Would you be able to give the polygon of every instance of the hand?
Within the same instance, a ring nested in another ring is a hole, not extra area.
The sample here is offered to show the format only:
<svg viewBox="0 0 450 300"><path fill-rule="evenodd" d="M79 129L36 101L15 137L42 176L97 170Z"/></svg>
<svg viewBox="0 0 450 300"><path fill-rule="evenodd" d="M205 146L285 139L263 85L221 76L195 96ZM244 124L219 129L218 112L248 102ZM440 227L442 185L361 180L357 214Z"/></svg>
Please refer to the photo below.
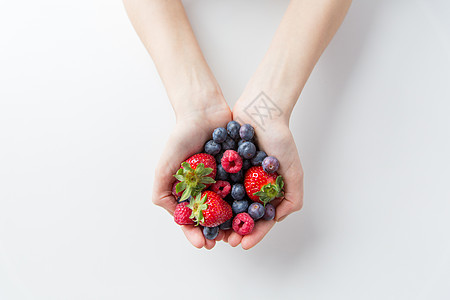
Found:
<svg viewBox="0 0 450 300"><path fill-rule="evenodd" d="M192 105L189 109L189 111L177 112L177 122L175 127L170 135L157 166L155 172L153 192L152 199L155 204L165 208L172 216L177 203L175 198L171 192L173 183L175 180L173 176L180 167L180 163L192 155L202 151L205 141L211 138L211 134L216 127L224 127L231 119L231 111L222 96L217 100L206 99L204 108ZM204 247L209 250L215 246L216 242L222 240L224 236L224 232L220 231L218 237L214 240L208 240L204 238L201 228L193 225L182 225L181 227L188 240L196 247L200 248Z"/></svg>
<svg viewBox="0 0 450 300"><path fill-rule="evenodd" d="M275 219L270 221L260 220L256 222L253 231L248 235L242 237L235 232L231 232L224 237L224 240L234 247L241 244L243 249L249 249L258 244L276 223L283 220L290 214L301 209L303 204L303 172L296 145L288 125L288 116L266 121L264 129L258 126L243 112L241 108L245 107L243 101L238 101L233 110L233 119L238 120L243 124L248 123L254 127L259 147L269 155L274 156L279 160L280 166L278 173L283 176L285 184L285 190L284 199L276 200L271 202L276 208L276 214Z"/></svg>

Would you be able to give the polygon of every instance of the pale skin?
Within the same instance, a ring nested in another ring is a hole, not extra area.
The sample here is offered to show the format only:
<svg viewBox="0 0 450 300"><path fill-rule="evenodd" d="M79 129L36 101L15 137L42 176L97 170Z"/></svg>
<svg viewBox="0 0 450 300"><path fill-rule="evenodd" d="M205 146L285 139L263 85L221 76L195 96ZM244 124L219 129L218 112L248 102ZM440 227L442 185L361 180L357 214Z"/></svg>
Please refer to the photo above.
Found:
<svg viewBox="0 0 450 300"><path fill-rule="evenodd" d="M180 0L124 0L126 10L135 29L153 59L165 87L176 116L176 125L170 136L156 169L152 198L153 202L173 214L177 202L171 193L173 175L187 157L201 151L205 142L211 138L212 131L218 127L224 127L231 119L237 119L241 123L248 123L254 125L260 148L279 159L280 163L279 173L283 175L285 182L285 199L275 200L277 210L275 219L270 221L258 221L252 233L243 237L232 231L225 233L221 231L215 240L208 240L204 238L200 228L190 225L181 226L188 240L197 248L213 249L217 241L223 240L234 247L240 244L243 249L249 249L258 244L276 223L282 221L289 215L301 209L303 204L303 171L295 142L289 128L289 120L293 109L311 72L321 55L341 24L352 0L292 0L289 5L266 54L235 105L232 112L222 94L221 90L200 49ZM243 110L262 90L277 104L283 113L279 116L267 119L264 128L260 127Z"/></svg>

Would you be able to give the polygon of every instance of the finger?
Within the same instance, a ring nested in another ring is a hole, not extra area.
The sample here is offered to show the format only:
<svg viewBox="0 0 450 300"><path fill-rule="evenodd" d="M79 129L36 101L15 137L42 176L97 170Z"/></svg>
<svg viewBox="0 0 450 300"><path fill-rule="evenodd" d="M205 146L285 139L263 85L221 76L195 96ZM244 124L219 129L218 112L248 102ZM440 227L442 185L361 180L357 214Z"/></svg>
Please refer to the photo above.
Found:
<svg viewBox="0 0 450 300"><path fill-rule="evenodd" d="M253 230L250 234L244 236L241 241L241 245L244 250L247 250L253 247L261 241L264 237L271 229L275 224L276 222L273 220L268 221L264 220L259 220L259 221L255 223L255 226Z"/></svg>
<svg viewBox="0 0 450 300"><path fill-rule="evenodd" d="M230 246L234 247L238 246L241 242L242 238L242 236L237 233L233 231L232 231L229 237L228 238L228 242L230 245Z"/></svg>
<svg viewBox="0 0 450 300"><path fill-rule="evenodd" d="M227 243L228 243L229 238L230 234L234 231L230 230L226 230L224 236L223 241Z"/></svg>
<svg viewBox="0 0 450 300"><path fill-rule="evenodd" d="M166 209L170 211L170 206L166 203L176 203L176 199L172 194L172 186L176 179L172 176L177 172L174 167L172 171L167 167L161 167L161 164L165 165L165 158L161 158L155 171L152 196L153 203Z"/></svg>
<svg viewBox="0 0 450 300"><path fill-rule="evenodd" d="M297 211L301 210L303 203L303 174L300 169L300 174L293 173L286 175L285 185L286 189L285 193L284 198L281 202L276 208L276 215L275 219L279 222L283 220L290 214Z"/></svg>
<svg viewBox="0 0 450 300"><path fill-rule="evenodd" d="M284 200L281 198L277 198L275 199L268 203L272 204L275 208L279 207L277 206Z"/></svg>
<svg viewBox="0 0 450 300"><path fill-rule="evenodd" d="M204 247L208 250L210 250L215 246L216 242L217 241L213 240L205 239L205 245Z"/></svg>
<svg viewBox="0 0 450 300"><path fill-rule="evenodd" d="M182 225L181 227L186 237L191 243L194 247L199 248L201 248L205 246L205 239L201 230L200 227L196 227L192 225Z"/></svg>
<svg viewBox="0 0 450 300"><path fill-rule="evenodd" d="M175 197L171 194L173 182L176 181L171 174L167 170L161 171L158 166L155 171L155 177L153 185L152 200L154 204L160 206L165 209L171 214L173 214L175 207L177 203Z"/></svg>
<svg viewBox="0 0 450 300"><path fill-rule="evenodd" d="M153 199L153 203L165 209L169 212L169 214L173 215L177 203L174 196L171 194L169 195L163 195L159 197L157 196L154 197L158 197L157 200Z"/></svg>
<svg viewBox="0 0 450 300"><path fill-rule="evenodd" d="M302 207L302 203L301 199L299 199L294 202L286 198L276 207L276 214L275 219L278 223L279 222L283 221L286 217L294 212L299 211Z"/></svg>
<svg viewBox="0 0 450 300"><path fill-rule="evenodd" d="M219 230L218 236L217 236L215 240L216 240L216 242L223 240L223 239L225 235L224 231L223 230Z"/></svg>
<svg viewBox="0 0 450 300"><path fill-rule="evenodd" d="M180 164L185 158L183 154L184 152L175 147L179 143L177 134L172 133L165 146L161 156L155 169L152 198L153 203L162 207L172 214L177 203L175 197L172 196L172 186L176 179L173 176L180 167Z"/></svg>

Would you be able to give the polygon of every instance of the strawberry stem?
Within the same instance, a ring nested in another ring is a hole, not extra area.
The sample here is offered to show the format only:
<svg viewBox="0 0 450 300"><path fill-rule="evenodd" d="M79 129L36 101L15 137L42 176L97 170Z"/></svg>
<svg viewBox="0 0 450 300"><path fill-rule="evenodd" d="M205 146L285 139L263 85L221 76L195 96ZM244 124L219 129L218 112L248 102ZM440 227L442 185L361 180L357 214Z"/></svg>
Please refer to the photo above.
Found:
<svg viewBox="0 0 450 300"><path fill-rule="evenodd" d="M176 186L176 192L178 193L183 191L180 201L183 201L187 199L191 196L194 197L200 193L205 187L206 189L206 184L216 183L214 182L216 181L207 175L211 174L213 172L213 168L205 168L203 163L198 164L194 170L187 162L182 162L181 167L174 176L176 179L180 181Z"/></svg>
<svg viewBox="0 0 450 300"><path fill-rule="evenodd" d="M269 183L261 187L260 191L257 192L252 195L254 195L259 197L260 201L262 201L264 205L264 206L268 203L276 198L278 198L283 197L284 193L283 192L284 182L282 176L278 176L276 180L275 184Z"/></svg>
<svg viewBox="0 0 450 300"><path fill-rule="evenodd" d="M190 218L196 221L196 227L200 222L204 222L204 220L203 211L207 209L209 205L205 203L207 199L207 195L205 194L202 198L200 194L198 194L194 200L192 197L190 204L186 206L189 207L192 211Z"/></svg>

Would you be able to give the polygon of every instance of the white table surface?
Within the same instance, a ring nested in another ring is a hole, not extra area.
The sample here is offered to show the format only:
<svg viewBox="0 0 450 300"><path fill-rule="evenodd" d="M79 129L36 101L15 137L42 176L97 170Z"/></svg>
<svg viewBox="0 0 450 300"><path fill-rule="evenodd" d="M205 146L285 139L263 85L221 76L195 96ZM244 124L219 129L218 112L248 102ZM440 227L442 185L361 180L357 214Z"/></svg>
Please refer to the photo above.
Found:
<svg viewBox="0 0 450 300"><path fill-rule="evenodd" d="M305 172L305 208L276 226L256 248L246 251L221 243L212 251L194 249L166 213L150 202L154 168L165 140L174 123L174 116L154 66L130 25L120 1L101 0L89 1L26 0L3 2L0 14L0 299L193 299L197 295L209 295L213 299L434 299L450 299L450 4L447 0L414 1L362 0L354 2L344 23L317 65L292 116L291 127L299 149ZM230 103L234 103L262 57L287 5L288 1L231 1L191 0L184 3L206 57Z"/></svg>

